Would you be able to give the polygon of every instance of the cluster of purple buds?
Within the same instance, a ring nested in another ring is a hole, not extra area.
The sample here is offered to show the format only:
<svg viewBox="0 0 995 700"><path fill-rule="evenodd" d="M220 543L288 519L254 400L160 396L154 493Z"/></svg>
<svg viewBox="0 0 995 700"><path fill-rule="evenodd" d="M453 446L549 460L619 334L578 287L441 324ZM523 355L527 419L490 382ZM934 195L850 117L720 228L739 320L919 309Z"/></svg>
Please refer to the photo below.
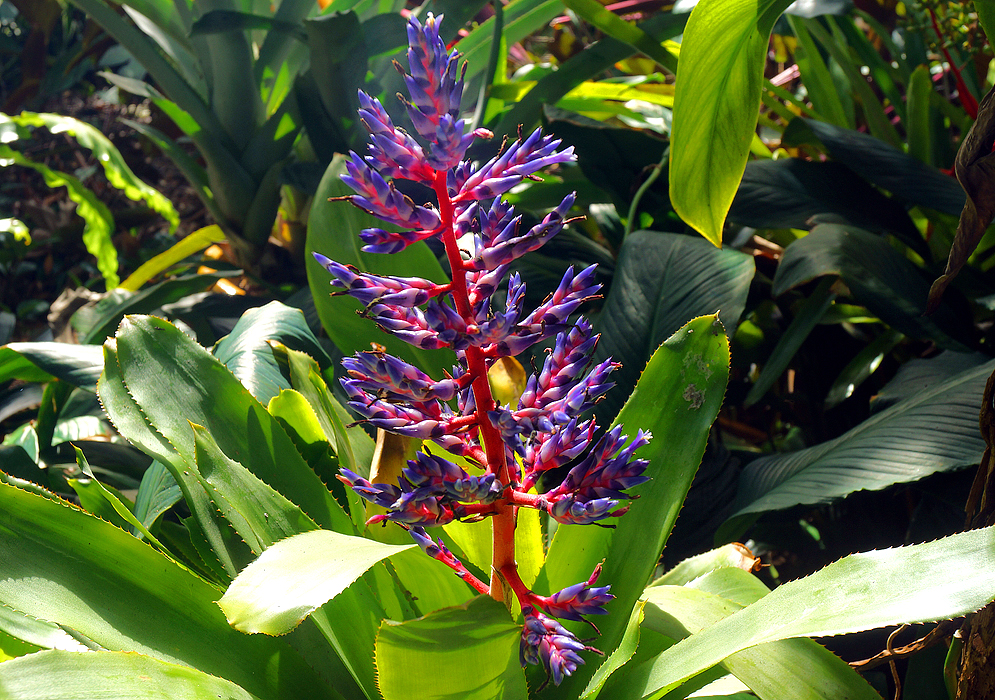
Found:
<svg viewBox="0 0 995 700"><path fill-rule="evenodd" d="M385 509L368 523L392 521L405 528L427 554L448 566L476 590L500 600L514 592L524 613L521 662L541 665L557 685L584 662L579 652L594 650L555 620L587 621L584 616L606 614L605 605L613 599L608 586L595 587L600 565L588 580L546 597L529 590L518 576L514 550L515 512L522 507L537 508L562 524L598 524L626 513L629 489L646 481L645 462L633 456L651 437L641 432L629 444L618 426L598 437L598 426L585 415L612 385L608 376L619 366L609 359L592 366L591 357L598 339L587 320L573 320L581 305L598 295L593 268L567 271L557 289L534 311L524 310L525 284L509 270L512 261L542 246L565 227L576 197L572 194L531 229L500 196L545 167L575 160L572 148L559 149L560 141L536 131L519 139L481 166L463 159L472 140L492 136L482 128L467 134L459 112L464 80L456 51L448 51L439 35L440 19L428 14L423 25L413 18L408 23L410 73L402 72L411 100L402 100L415 134L396 126L378 100L360 92L360 117L371 136L367 155L351 154L343 180L357 193L348 200L399 230L369 228L359 233L366 252L391 253L428 238L441 238L453 277L449 283L438 284L425 279L372 275L314 254L332 276L336 293L352 295L364 305L362 313L394 336L422 349L451 348L459 360L452 372L439 380L379 349L343 360L348 376L342 382L352 407L371 427L434 443L443 449L417 453L395 483L374 483L344 468L338 477L359 495ZM476 579L440 540L434 542L424 528L484 517L491 519L494 538L491 582ZM488 383L488 370L495 362L518 354L549 338L553 348L516 403L498 405ZM400 178L431 186L436 202L417 203L394 187ZM559 484L541 494L534 490L558 472L573 465ZM472 474L443 455L462 457L478 473ZM507 291L502 302L495 297L507 277Z"/></svg>

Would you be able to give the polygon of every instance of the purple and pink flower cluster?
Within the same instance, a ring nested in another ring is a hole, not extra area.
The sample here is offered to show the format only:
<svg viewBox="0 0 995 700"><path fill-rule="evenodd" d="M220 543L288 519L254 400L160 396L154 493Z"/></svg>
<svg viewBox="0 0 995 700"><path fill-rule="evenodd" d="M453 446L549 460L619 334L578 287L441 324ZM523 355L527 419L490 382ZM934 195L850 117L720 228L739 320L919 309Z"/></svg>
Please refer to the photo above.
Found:
<svg viewBox="0 0 995 700"><path fill-rule="evenodd" d="M410 72L403 75L411 100L402 100L417 137L396 126L378 100L360 92L360 118L370 134L368 155L351 154L343 180L355 191L350 202L391 225L391 229L371 228L359 232L366 252L391 253L428 238L441 238L452 273L450 283L369 274L314 254L333 277L332 286L364 303L364 314L392 335L423 349L452 348L459 362L446 377L437 380L402 360L377 350L343 360L348 377L342 382L353 409L371 426L404 436L432 442L480 471L472 474L438 453L419 452L395 484L373 483L344 468L339 477L364 498L387 509L369 522L390 521L405 527L427 554L445 564L477 591L501 599L510 591L517 597L524 615L521 663L541 664L557 685L583 662L580 651L595 651L553 618L585 622L585 615L606 614L605 604L613 598L607 586L595 587L600 565L589 579L547 597L529 591L518 575L514 557L515 510L524 506L539 509L561 524L592 524L626 513L629 489L644 482L645 461L633 457L651 436L640 431L630 443L618 426L598 436L598 426L585 414L612 385L608 376L619 366L609 359L592 366L591 356L598 339L587 320L573 318L581 305L598 295L593 266L579 271L568 269L556 290L531 312L524 309L525 285L509 268L513 261L545 244L562 230L576 198L571 193L535 226L527 228L501 196L545 167L575 160L572 147L559 150L560 142L537 131L515 142L478 167L464 157L473 139L491 137L483 128L468 133L459 113L464 81L456 50L449 52L438 34L441 19L428 15L423 25L413 18L408 23ZM463 519L492 518L495 541L491 583L480 582L439 540L434 542L425 529ZM514 356L551 337L554 343L539 372L530 378L516 405L498 405L488 383L487 370L501 358ZM430 186L437 202L416 203L393 185L399 178ZM571 466L559 484L541 494L535 491L541 477ZM507 277L503 303L496 297Z"/></svg>

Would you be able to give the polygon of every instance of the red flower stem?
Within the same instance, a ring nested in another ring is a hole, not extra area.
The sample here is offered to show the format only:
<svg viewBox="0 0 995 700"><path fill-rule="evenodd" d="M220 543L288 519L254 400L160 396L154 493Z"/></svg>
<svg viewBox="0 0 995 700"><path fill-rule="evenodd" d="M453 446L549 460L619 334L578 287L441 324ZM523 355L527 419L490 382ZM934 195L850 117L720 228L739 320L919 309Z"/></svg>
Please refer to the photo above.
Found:
<svg viewBox="0 0 995 700"><path fill-rule="evenodd" d="M943 45L944 38L940 28L934 11L930 7L929 12L933 28L938 38L939 46L947 61L953 73L962 105L966 113L973 119L977 120L979 107L976 99L969 91L959 69L953 60L949 52Z"/></svg>
<svg viewBox="0 0 995 700"><path fill-rule="evenodd" d="M476 419L482 443L487 459L487 472L495 474L501 484L510 484L505 446L499 432L490 421L487 413L497 408L488 382L485 358L480 348L469 346L464 352L468 371L473 379L471 384L476 406ZM433 186L438 200L442 227L442 238L452 272L452 294L457 312L469 323L474 323L466 280L466 273L453 226L454 220L454 208L448 192L446 171L438 171ZM514 535L515 529L514 507L506 503L498 503L492 522L492 574L488 593L497 601L504 601L504 589L498 572L507 567L515 567Z"/></svg>
<svg viewBox="0 0 995 700"><path fill-rule="evenodd" d="M532 592L524 583L517 572L517 567L513 565L504 567L500 570L501 575L516 595L522 607L534 605L533 601L534 595Z"/></svg>

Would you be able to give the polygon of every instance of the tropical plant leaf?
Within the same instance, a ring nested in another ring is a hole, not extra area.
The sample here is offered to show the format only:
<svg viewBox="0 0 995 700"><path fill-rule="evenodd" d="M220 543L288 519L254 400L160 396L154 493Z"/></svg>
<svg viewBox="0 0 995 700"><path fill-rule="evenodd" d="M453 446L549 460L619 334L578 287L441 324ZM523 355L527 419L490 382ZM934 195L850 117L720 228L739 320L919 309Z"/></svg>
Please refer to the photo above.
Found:
<svg viewBox="0 0 995 700"><path fill-rule="evenodd" d="M88 252L96 258L97 268L105 279L107 290L113 289L119 283L117 253L110 239L114 229L114 219L108 207L96 197L94 193L83 185L79 179L69 174L53 170L43 163L34 162L9 146L0 144L0 160L4 167L14 164L29 168L39 173L50 188L65 187L70 200L77 204L76 212L84 221L83 242Z"/></svg>
<svg viewBox="0 0 995 700"><path fill-rule="evenodd" d="M584 19L608 35L631 46L636 50L644 54L672 73L677 73L677 58L663 47L661 43L648 35L636 25L623 19L595 0L564 0L564 4Z"/></svg>
<svg viewBox="0 0 995 700"><path fill-rule="evenodd" d="M965 324L959 322L950 306L943 303L929 319L922 315L930 286L916 266L892 247L886 239L855 227L832 224L819 224L806 236L792 243L785 251L774 279L772 292L774 296L824 275L838 275L854 300L864 306L894 329L913 338L929 338L944 348L964 352L968 346L956 336L962 335Z"/></svg>
<svg viewBox="0 0 995 700"><path fill-rule="evenodd" d="M791 0L703 0L694 7L684 32L678 66L670 154L670 193L675 212L716 246L720 246L725 218L744 172L759 112L765 58L772 26Z"/></svg>
<svg viewBox="0 0 995 700"><path fill-rule="evenodd" d="M93 392L103 367L102 350L97 346L90 346L52 342L29 342L27 343L11 343L0 349L0 384L7 379L14 378L30 381L48 381L53 377L70 384ZM21 360L30 362L30 370Z"/></svg>
<svg viewBox="0 0 995 700"><path fill-rule="evenodd" d="M282 390L290 388L290 383L284 376L273 353L271 342L277 342L308 354L328 367L331 362L308 326L302 312L274 301L264 306L246 311L229 334L218 343L213 353L249 390L259 402L265 404Z"/></svg>
<svg viewBox="0 0 995 700"><path fill-rule="evenodd" d="M151 279L188 257L214 244L224 240L224 233L218 225L212 224L189 234L165 251L145 262L123 281L120 287L127 290L136 292Z"/></svg>
<svg viewBox="0 0 995 700"><path fill-rule="evenodd" d="M18 611L65 626L111 651L135 651L167 663L182 664L236 683L261 698L333 697L337 696L283 640L244 635L229 627L215 602L221 591L125 532L64 502L55 502L2 483L0 490L0 553L5 563L5 577L0 583L0 602Z"/></svg>
<svg viewBox="0 0 995 700"><path fill-rule="evenodd" d="M919 205L958 217L967 197L957 180L944 174L920 160L870 135L812 119L796 118L790 122L784 133L784 146L796 146L814 141L822 145L833 159L844 164L865 180L889 192L910 204Z"/></svg>
<svg viewBox="0 0 995 700"><path fill-rule="evenodd" d="M98 651L86 653L52 650L18 659L13 663L0 665L0 694L21 700L58 700L69 698L76 700L97 700L111 696L123 700L146 700L150 698L171 698L175 700L197 700L207 697L223 697L229 700L259 700L257 696L229 681L188 666L163 661L146 655L107 651Z"/></svg>
<svg viewBox="0 0 995 700"><path fill-rule="evenodd" d="M54 134L65 132L71 135L79 145L91 151L94 157L102 167L108 182L133 201L142 202L169 222L171 234L179 226L179 215L171 202L167 197L138 178L127 164L117 147L101 132L91 125L71 117L48 113L23 112L18 115L0 115L0 121L9 120L24 126L43 126Z"/></svg>
<svg viewBox="0 0 995 700"><path fill-rule="evenodd" d="M512 622L504 606L485 596L478 596L463 606L443 609L419 619L401 623L384 621L377 639L376 654L380 691L386 700L407 700L411 698L430 700L515 700L529 696L518 656L521 628Z"/></svg>
<svg viewBox="0 0 995 700"><path fill-rule="evenodd" d="M730 543L720 547L684 560L651 583L650 586L667 585L682 586L714 570L729 567L733 567L749 571L755 570L759 565L759 559L753 556L752 552L740 543Z"/></svg>
<svg viewBox="0 0 995 700"><path fill-rule="evenodd" d="M766 644L751 647L728 657L722 663L722 667L748 686L762 700L778 700L789 697L796 700L835 700L842 697L865 700L881 700L873 688L843 661L810 639L783 639ZM645 597L647 601L644 627L675 639L682 639L697 633L766 596L769 592L763 584L749 573L736 568L724 568L708 574L686 586L662 586L648 589ZM623 675L619 679L622 685L635 686L631 697L641 697L639 690L642 685ZM653 661L642 665L643 672L653 666ZM624 693L614 697L624 698Z"/></svg>
<svg viewBox="0 0 995 700"><path fill-rule="evenodd" d="M284 32L303 42L307 39L306 32L299 24L280 20L270 16L260 15L232 10L216 9L206 12L191 25L189 32L190 37L229 32L241 32L247 30L259 30Z"/></svg>
<svg viewBox="0 0 995 700"><path fill-rule="evenodd" d="M890 407L902 400L913 398L928 390L941 386L963 372L974 369L987 362L992 358L982 353L962 353L946 351L932 358L926 359L913 359L901 365L894 376L871 400L870 405L871 413L875 413Z"/></svg>
<svg viewBox="0 0 995 700"><path fill-rule="evenodd" d="M135 498L134 515L145 528L151 528L159 517L182 498L181 489L164 465L157 461L153 461L152 465L145 471ZM132 529L133 534L139 535L140 531L137 527Z"/></svg>
<svg viewBox="0 0 995 700"><path fill-rule="evenodd" d="M652 357L634 390L616 420L631 436L637 428L652 431L654 439L636 455L650 461L646 473L653 480L635 489L640 498L632 503L629 512L618 521L615 529L597 529L585 526L559 525L547 553L546 565L539 578L536 589L554 591L587 579L598 562L605 561L600 581L611 584L616 600L611 605L612 613L599 625L603 633L598 643L606 649L615 649L625 630L627 615L650 579L702 457L710 427L721 405L728 377L729 356L728 341L716 315L695 318L662 344ZM564 696L581 694L596 669L584 666L562 684Z"/></svg>
<svg viewBox="0 0 995 700"><path fill-rule="evenodd" d="M322 324L329 336L344 355L370 349L372 343L383 345L389 352L414 364L438 379L455 363L452 353L445 351L422 351L381 331L372 323L355 315L363 306L356 300L344 295L332 296L331 275L312 257L311 252L318 252L339 263L352 265L363 271L383 275L418 276L440 283L448 282L448 278L425 243L414 244L398 254L380 255L361 252L359 233L364 228L385 225L382 221L345 202L328 202L329 198L353 194L339 178L345 171L345 160L338 156L329 166L322 179L308 223L307 252L306 263L309 283Z"/></svg>
<svg viewBox="0 0 995 700"><path fill-rule="evenodd" d="M745 304L755 269L752 257L731 249L718 249L693 236L646 231L635 231L627 237L620 252L612 285L598 323L602 336L596 351L596 358L600 360L610 356L623 366L612 375L616 385L597 408L598 414L608 420L616 414L642 372L646 362L658 346L691 318L716 311L728 334L734 333Z"/></svg>
<svg viewBox="0 0 995 700"><path fill-rule="evenodd" d="M740 476L739 490L734 506L737 510L719 530L715 539L726 540L736 537L761 513L802 504L824 503L859 490L878 490L893 484L914 481L933 473L977 464L986 448L976 426L985 385L995 366L995 360L959 373L944 381L920 390L872 416L840 437L799 451L762 457L748 464Z"/></svg>
<svg viewBox="0 0 995 700"><path fill-rule="evenodd" d="M598 697L602 688L614 672L625 665L633 656L638 648L640 637L640 629L644 620L644 602L640 601L633 607L628 624L618 647L614 649L600 666L581 696L581 700L592 700Z"/></svg>
<svg viewBox="0 0 995 700"><path fill-rule="evenodd" d="M389 545L366 539L323 530L299 534L276 543L239 574L218 603L233 627L249 634L262 633L270 635L284 634L295 628L306 616L341 592L378 561L416 545Z"/></svg>
<svg viewBox="0 0 995 700"><path fill-rule="evenodd" d="M929 543L851 555L807 577L784 584L765 597L666 650L656 658L639 693L644 698L658 698L687 679L740 651L765 643L790 638L831 636L897 624L927 622L956 617L976 611L995 597L995 570L989 565L995 538L993 527L957 534Z"/></svg>

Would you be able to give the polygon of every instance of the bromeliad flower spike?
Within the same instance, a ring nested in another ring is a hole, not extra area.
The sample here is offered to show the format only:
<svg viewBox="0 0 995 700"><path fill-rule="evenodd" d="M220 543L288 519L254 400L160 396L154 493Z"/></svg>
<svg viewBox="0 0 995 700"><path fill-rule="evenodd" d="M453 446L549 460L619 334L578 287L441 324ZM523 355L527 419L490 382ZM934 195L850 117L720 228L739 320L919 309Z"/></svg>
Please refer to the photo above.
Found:
<svg viewBox="0 0 995 700"><path fill-rule="evenodd" d="M523 507L539 509L561 524L601 524L626 512L627 490L645 481L645 461L633 457L651 436L640 431L629 445L619 426L598 436L598 426L584 415L612 385L608 377L618 365L609 359L592 367L590 358L598 339L585 319L570 320L580 306L598 293L593 268L567 271L557 289L536 309L527 313L523 308L525 284L511 273L503 306L495 297L514 260L540 247L562 230L575 198L571 195L533 227L523 231L522 220L500 196L545 167L574 160L573 150L537 130L477 168L463 157L473 139L491 135L482 129L466 134L459 112L463 86L457 51L448 52L439 35L439 19L429 14L423 24L412 18L408 26L410 72L403 74L411 101L402 99L418 137L395 126L378 100L360 92L360 116L371 137L367 156L352 153L343 180L355 191L350 202L402 231L368 228L359 233L367 252L393 253L425 238L441 238L453 274L449 284L368 274L314 254L334 278L331 285L363 302L366 314L384 330L422 349L452 347L459 359L451 374L439 380L384 352L364 352L343 361L349 377L342 381L352 406L372 427L432 442L480 469L472 474L438 454L418 453L395 484L375 484L346 469L338 477L364 498L387 509L369 522L390 520L406 528L425 553L449 567L476 591L502 601L507 594L516 595L525 617L521 641L521 664L541 664L556 685L583 663L582 651L597 652L554 619L589 622L585 616L606 614L610 586L596 586L600 565L589 579L546 597L529 590L518 575L514 552L516 511ZM493 536L491 581L478 580L441 542L434 542L423 528L465 519L491 520ZM516 406L497 404L488 383L487 369L501 358L517 355L536 343L555 336L554 344L539 373L530 378ZM397 178L420 182L433 188L438 205L418 205L393 186ZM539 494L534 489L542 474L575 463L558 486Z"/></svg>

